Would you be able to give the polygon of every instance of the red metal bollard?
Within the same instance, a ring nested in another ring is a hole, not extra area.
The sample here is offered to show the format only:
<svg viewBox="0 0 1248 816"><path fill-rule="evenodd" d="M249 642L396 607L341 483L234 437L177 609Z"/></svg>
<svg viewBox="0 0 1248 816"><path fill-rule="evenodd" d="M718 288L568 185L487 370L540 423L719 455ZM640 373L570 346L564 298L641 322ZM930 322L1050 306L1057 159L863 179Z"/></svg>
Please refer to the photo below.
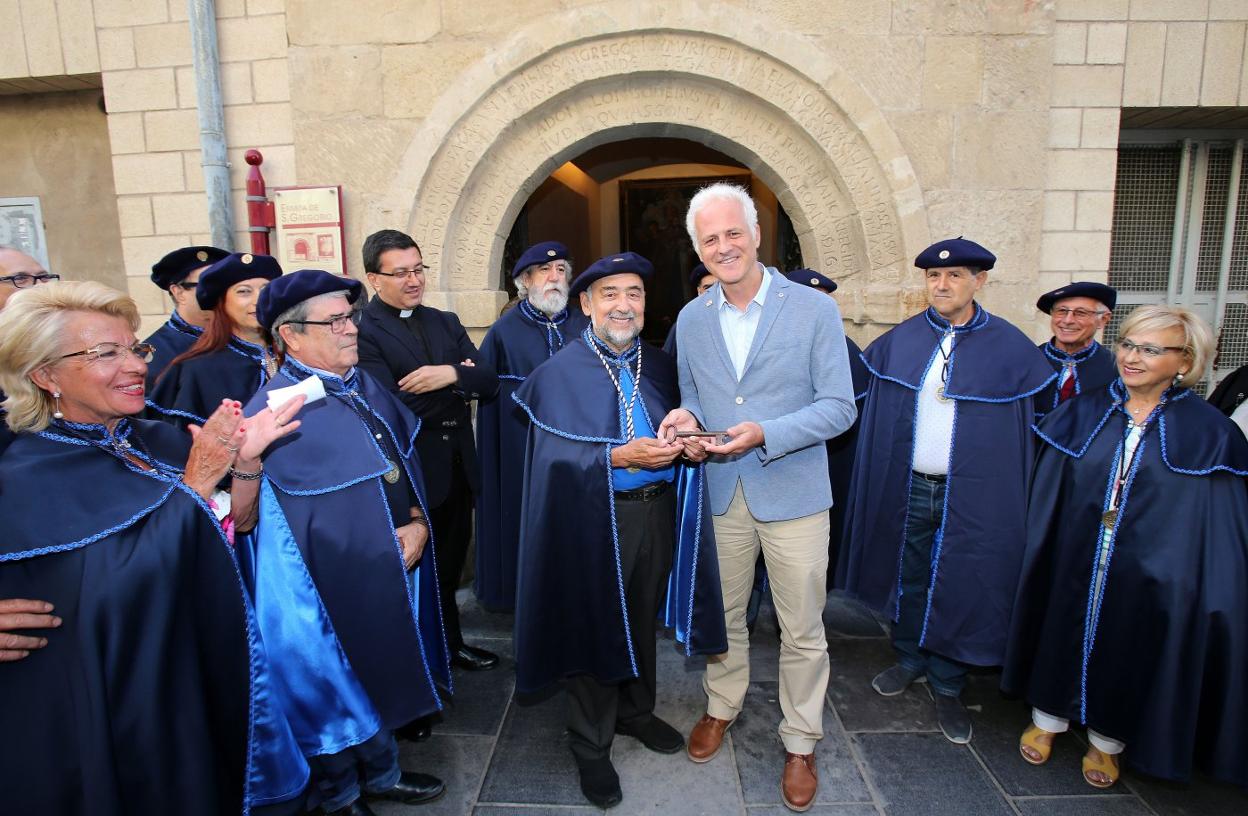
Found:
<svg viewBox="0 0 1248 816"><path fill-rule="evenodd" d="M252 148L246 152L244 158L250 167L246 182L246 197L251 248L253 254L271 255L269 232L275 225L274 205L267 198L265 181L260 169L263 159L261 152Z"/></svg>

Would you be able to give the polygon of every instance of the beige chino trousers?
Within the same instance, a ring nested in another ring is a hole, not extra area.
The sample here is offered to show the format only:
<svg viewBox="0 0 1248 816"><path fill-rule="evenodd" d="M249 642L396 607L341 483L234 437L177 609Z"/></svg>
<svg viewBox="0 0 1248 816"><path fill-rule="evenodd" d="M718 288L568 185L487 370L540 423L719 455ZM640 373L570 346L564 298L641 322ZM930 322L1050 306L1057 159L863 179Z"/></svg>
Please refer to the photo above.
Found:
<svg viewBox="0 0 1248 816"><path fill-rule="evenodd" d="M703 685L708 697L707 714L719 719L732 720L740 713L749 682L749 643L746 622L746 609L754 580L755 565L761 545L781 632L779 663L779 700L783 716L778 730L788 752L810 754L823 734L822 717L830 666L822 614L826 601L826 575L828 567L829 514L825 511L792 520L765 522L755 519L747 506L740 482L726 513L713 517L726 621L728 652L708 658Z"/></svg>

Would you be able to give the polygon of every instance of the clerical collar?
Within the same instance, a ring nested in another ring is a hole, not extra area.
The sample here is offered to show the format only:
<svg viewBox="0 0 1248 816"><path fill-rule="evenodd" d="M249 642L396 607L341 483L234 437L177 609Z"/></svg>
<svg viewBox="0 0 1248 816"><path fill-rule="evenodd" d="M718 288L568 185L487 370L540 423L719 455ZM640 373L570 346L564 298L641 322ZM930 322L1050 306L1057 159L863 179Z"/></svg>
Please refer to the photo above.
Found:
<svg viewBox="0 0 1248 816"><path fill-rule="evenodd" d="M943 334L951 331L955 333L963 333L976 331L988 323L988 314L978 303L973 301L974 312L972 316L966 323L956 326L952 326L949 321L940 315L933 307L929 306L924 313L929 324L936 333Z"/></svg>
<svg viewBox="0 0 1248 816"><path fill-rule="evenodd" d="M582 338L591 349L596 350L605 360L619 367L627 366L640 354L641 342L639 337L634 339L630 347L622 352L618 352L595 334L590 326L582 332Z"/></svg>
<svg viewBox="0 0 1248 816"><path fill-rule="evenodd" d="M379 297L375 297L374 300L383 310L401 319L406 319L412 316L418 306L411 309L400 309L391 305L383 300Z"/></svg>
<svg viewBox="0 0 1248 816"><path fill-rule="evenodd" d="M1059 363L1064 363L1068 362L1081 363L1092 357L1101 346L1093 339L1088 347L1074 353L1068 353L1057 346L1052 338L1042 348L1047 357Z"/></svg>

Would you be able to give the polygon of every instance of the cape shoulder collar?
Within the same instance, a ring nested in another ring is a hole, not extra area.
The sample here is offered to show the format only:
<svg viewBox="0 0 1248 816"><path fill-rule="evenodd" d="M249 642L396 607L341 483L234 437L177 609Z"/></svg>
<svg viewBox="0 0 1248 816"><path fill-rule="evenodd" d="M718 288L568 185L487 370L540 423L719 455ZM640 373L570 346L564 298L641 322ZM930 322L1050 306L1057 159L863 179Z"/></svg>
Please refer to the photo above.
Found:
<svg viewBox="0 0 1248 816"><path fill-rule="evenodd" d="M1060 365L1071 363L1079 364L1088 360L1095 356L1102 347L1097 341L1093 340L1088 347L1072 354L1064 351L1059 348L1050 340L1041 347L1045 355L1052 361Z"/></svg>
<svg viewBox="0 0 1248 816"><path fill-rule="evenodd" d="M1161 459L1167 468L1174 473L1196 476L1225 472L1240 476L1248 476L1248 439L1219 411L1186 388L1177 387L1166 390L1158 407L1150 417L1144 433L1159 438ZM1082 459L1102 432L1120 436L1131 417L1125 408L1127 393L1120 379L1116 380L1104 389L1075 397L1048 414L1033 430L1042 441L1068 456Z"/></svg>

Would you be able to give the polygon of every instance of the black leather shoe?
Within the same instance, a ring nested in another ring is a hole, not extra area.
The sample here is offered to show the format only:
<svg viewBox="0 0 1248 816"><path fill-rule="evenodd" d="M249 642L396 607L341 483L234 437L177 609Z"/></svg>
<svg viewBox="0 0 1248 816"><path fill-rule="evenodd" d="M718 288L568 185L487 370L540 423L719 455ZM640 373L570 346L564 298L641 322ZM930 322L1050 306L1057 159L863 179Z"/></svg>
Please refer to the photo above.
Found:
<svg viewBox="0 0 1248 816"><path fill-rule="evenodd" d="M648 749L662 754L671 754L681 751L685 746L684 738L676 729L656 716L652 716L640 725L625 724L617 722L615 729L616 734L635 737Z"/></svg>
<svg viewBox="0 0 1248 816"><path fill-rule="evenodd" d="M358 798L346 807L335 811L325 811L326 816L376 816L375 812L369 807L362 798Z"/></svg>
<svg viewBox="0 0 1248 816"><path fill-rule="evenodd" d="M493 669L498 666L499 660L498 655L482 649L465 645L462 645L452 652L451 659L452 666L471 671L481 671Z"/></svg>
<svg viewBox="0 0 1248 816"><path fill-rule="evenodd" d="M396 729L395 733L398 738L413 742L420 742L430 738L432 731L432 717L422 717Z"/></svg>
<svg viewBox="0 0 1248 816"><path fill-rule="evenodd" d="M403 772L395 786L383 792L365 794L370 798L401 802L405 804L417 804L431 801L441 796L445 791L445 784L437 778L427 774L411 772Z"/></svg>
<svg viewBox="0 0 1248 816"><path fill-rule="evenodd" d="M620 803L622 798L618 775L610 759L582 760L578 758L577 762L580 776L581 791L588 801L598 807L605 809L610 808Z"/></svg>

